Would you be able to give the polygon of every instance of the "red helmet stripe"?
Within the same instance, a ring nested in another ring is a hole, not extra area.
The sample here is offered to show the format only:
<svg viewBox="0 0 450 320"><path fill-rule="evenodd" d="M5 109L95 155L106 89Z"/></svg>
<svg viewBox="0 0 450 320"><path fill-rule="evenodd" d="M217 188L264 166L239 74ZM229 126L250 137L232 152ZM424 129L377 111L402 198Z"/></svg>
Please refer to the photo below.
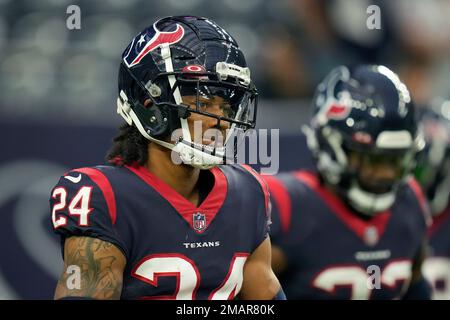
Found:
<svg viewBox="0 0 450 320"><path fill-rule="evenodd" d="M147 54L161 45L161 44L166 43L173 44L179 41L183 38L184 34L184 30L181 25L177 24L177 30L170 32L163 32L157 31L155 35L146 45L139 55L134 59L130 65L131 67L139 63Z"/></svg>

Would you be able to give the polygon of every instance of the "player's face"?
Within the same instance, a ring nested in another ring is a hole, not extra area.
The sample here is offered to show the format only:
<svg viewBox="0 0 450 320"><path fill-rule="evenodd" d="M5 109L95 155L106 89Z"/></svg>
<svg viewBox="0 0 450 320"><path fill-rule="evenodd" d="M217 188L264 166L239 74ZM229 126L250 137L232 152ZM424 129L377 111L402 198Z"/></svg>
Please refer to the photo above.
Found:
<svg viewBox="0 0 450 320"><path fill-rule="evenodd" d="M219 130L222 140L218 142L220 144L226 136L226 130L230 128L230 123L226 121L220 121L220 124L215 118L192 112L188 119L191 135L194 139L193 140L207 145L212 142L210 138L205 138L204 135L207 130ZM221 117L234 118L234 112L228 102L224 98L217 96L212 96L208 97L199 97L198 106L198 110L204 112L212 114ZM182 98L184 104L189 105L190 109L197 110L197 96L183 96ZM201 122L202 132L196 132L195 122ZM206 135L211 137L211 134ZM201 140L199 134L201 134Z"/></svg>
<svg viewBox="0 0 450 320"><path fill-rule="evenodd" d="M351 152L349 159L349 166L356 173L360 186L369 191L379 194L388 192L392 186L403 174L403 156L399 155L378 154Z"/></svg>

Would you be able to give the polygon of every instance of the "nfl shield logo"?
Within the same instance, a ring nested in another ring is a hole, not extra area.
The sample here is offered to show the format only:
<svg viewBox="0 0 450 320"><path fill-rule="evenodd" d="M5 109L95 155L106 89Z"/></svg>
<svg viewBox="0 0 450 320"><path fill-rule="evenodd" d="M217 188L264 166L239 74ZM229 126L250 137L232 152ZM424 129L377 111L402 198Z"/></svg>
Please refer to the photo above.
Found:
<svg viewBox="0 0 450 320"><path fill-rule="evenodd" d="M379 236L376 227L372 226L370 226L366 228L364 232L364 240L366 244L370 246L374 246L379 240Z"/></svg>
<svg viewBox="0 0 450 320"><path fill-rule="evenodd" d="M206 215L199 212L193 215L193 229L199 232L203 231L206 227Z"/></svg>

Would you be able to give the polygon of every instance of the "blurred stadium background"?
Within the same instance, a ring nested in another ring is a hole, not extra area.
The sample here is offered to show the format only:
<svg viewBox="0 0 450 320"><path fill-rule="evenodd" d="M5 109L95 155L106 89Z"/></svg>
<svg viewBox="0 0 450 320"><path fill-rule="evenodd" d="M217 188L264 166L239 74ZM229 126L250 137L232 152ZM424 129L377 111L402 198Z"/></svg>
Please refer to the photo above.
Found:
<svg viewBox="0 0 450 320"><path fill-rule="evenodd" d="M413 97L420 106L424 106L436 96L450 97L450 0L398 0L394 1L358 0L244 0L152 0L84 0L0 0L0 266L0 299L51 299L62 264L58 240L50 231L48 198L51 188L66 169L101 163L117 127L121 122L115 111L118 66L121 53L132 37L157 18L181 14L206 16L216 21L232 34L245 52L262 100L258 118L259 128L280 128L280 170L287 170L307 163L299 128L309 115L309 102L315 86L330 69L339 64L374 63L384 64L397 71L410 89ZM81 8L81 30L67 30L66 25L66 9L73 3ZM373 3L381 8L381 30L370 30L366 28L367 7Z"/></svg>

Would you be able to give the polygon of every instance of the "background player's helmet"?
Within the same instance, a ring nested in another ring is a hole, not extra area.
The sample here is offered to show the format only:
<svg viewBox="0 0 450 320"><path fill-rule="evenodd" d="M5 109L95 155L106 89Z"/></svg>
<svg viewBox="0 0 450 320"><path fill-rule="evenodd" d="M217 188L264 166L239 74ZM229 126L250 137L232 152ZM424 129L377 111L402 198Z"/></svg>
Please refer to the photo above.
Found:
<svg viewBox="0 0 450 320"><path fill-rule="evenodd" d="M416 151L424 146L419 134L413 104L408 90L395 73L386 67L374 65L365 65L351 68L342 66L334 69L318 86L313 100L314 113L310 126L306 130L308 145L315 157L317 169L326 183L332 186L357 211L370 215L378 213L391 207L394 202L398 186L413 169ZM360 163L373 164L389 159L390 165L395 166L396 179L383 179L379 181L365 181L358 169L349 166L350 156L359 158Z"/></svg>
<svg viewBox="0 0 450 320"><path fill-rule="evenodd" d="M450 199L450 100L436 99L429 108L423 110L420 114L420 122L422 126L426 143L425 147L417 156L417 164L415 172L416 177L421 184L427 196L432 214L436 215L443 212L448 206Z"/></svg>
<svg viewBox="0 0 450 320"><path fill-rule="evenodd" d="M255 127L257 102L257 91L250 77L250 71L246 64L245 58L232 36L225 30L212 21L204 18L185 16L163 18L141 32L133 39L123 53L119 73L119 96L117 100L118 112L130 125L135 125L143 136L152 141L177 152L183 162L204 169L223 163L226 159L235 157L238 133ZM222 141L213 138L210 146L191 140L187 119L193 112L215 119L217 129L226 121L230 129ZM207 112L203 109L199 99L218 96L226 101L229 107L227 113L223 116ZM195 108L189 109L182 96L195 96ZM170 140L172 132L179 127L182 133L173 144ZM143 106L146 99L152 101L149 105Z"/></svg>

